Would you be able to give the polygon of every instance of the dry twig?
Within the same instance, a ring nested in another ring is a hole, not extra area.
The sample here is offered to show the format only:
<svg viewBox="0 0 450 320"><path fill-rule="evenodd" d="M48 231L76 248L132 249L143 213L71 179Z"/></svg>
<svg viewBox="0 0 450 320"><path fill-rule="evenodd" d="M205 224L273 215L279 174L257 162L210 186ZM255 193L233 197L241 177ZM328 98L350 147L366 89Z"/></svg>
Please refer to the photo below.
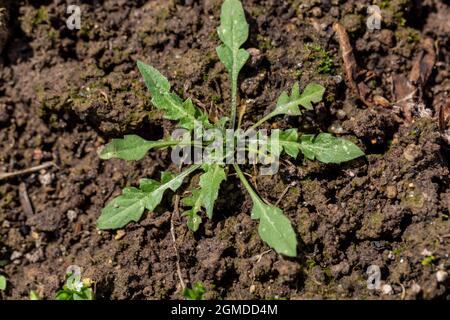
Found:
<svg viewBox="0 0 450 320"><path fill-rule="evenodd" d="M26 216L28 216L28 217L34 214L34 211L30 200L28 194L26 186L26 184L22 182L19 186L19 199L23 210Z"/></svg>
<svg viewBox="0 0 450 320"><path fill-rule="evenodd" d="M174 225L174 215L179 216L179 209L180 197L181 196L177 195L175 197L175 201L174 210L171 217L171 223L170 232L172 237L173 243L173 247L175 251L176 255L176 260L177 274L179 278L182 289L184 290L186 286L185 285L182 275L180 264L180 258L176 242L176 237Z"/></svg>
<svg viewBox="0 0 450 320"><path fill-rule="evenodd" d="M18 176L32 173L48 168L53 166L58 167L52 162L47 162L37 166L24 169L9 173L0 173L0 180L2 180Z"/></svg>
<svg viewBox="0 0 450 320"><path fill-rule="evenodd" d="M368 107L373 107L373 104L368 101L366 97L370 90L365 84L364 82L358 82L357 80L359 73L358 67L349 38L348 34L346 30L340 23L336 22L333 26L333 29L337 36L341 51L347 85L349 86L355 96Z"/></svg>

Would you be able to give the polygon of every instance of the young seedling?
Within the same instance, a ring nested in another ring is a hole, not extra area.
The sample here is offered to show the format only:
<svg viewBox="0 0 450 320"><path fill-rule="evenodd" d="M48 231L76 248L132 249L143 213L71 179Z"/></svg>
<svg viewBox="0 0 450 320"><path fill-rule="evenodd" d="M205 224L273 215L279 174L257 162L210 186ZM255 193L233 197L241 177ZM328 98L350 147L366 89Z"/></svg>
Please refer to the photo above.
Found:
<svg viewBox="0 0 450 320"><path fill-rule="evenodd" d="M41 300L41 298L37 292L33 290L32 289L29 293L29 299L32 300Z"/></svg>
<svg viewBox="0 0 450 320"><path fill-rule="evenodd" d="M99 152L101 159L117 158L127 160L141 160L150 149L173 148L204 149L209 150L217 141L206 134L201 128L218 131L225 135L226 124L235 132L238 91L238 78L240 71L249 58L249 53L240 47L247 41L249 29L241 3L237 0L224 0L221 13L221 23L218 29L218 34L222 43L217 49L217 53L229 74L231 87L230 119L222 118L216 123L211 123L205 113L194 105L191 99L183 100L172 90L169 81L155 68L138 60L137 65L152 96L152 103L157 109L162 110L166 119L176 121L177 127L202 138L202 143L185 136L179 139L167 138L157 141L148 141L136 135L128 135L121 139L114 139ZM152 211L159 205L166 191L176 192L193 172L203 170L197 185L182 201L182 205L188 208L183 214L187 219L187 226L193 231L197 231L202 221L202 212L211 219L213 215L215 202L218 196L221 184L227 179L229 168L223 161L224 157L220 152L211 152L203 163L196 163L177 174L162 172L160 181L149 179L141 179L138 187L127 187L103 209L97 223L98 229L119 229L133 221L139 221L145 210ZM265 141L270 160L285 154L296 159L301 152L305 158L326 163L341 163L365 155L354 143L327 133L311 134L301 134L295 127L281 131L273 130L269 139ZM296 256L297 238L291 223L282 210L261 198L247 179L238 163L232 162L232 167L250 196L253 203L251 218L259 221L258 231L262 240L279 253L291 257ZM273 111L250 127L254 130L272 118L280 115L301 116L303 110L313 110L313 104L321 101L325 90L323 86L313 83L307 85L301 93L298 83L294 85L289 96L288 91L281 94ZM237 139L240 135L235 133L231 138L233 150L237 149ZM225 158L229 157L230 153L227 148ZM255 139L261 142L258 134ZM247 147L247 152L253 151Z"/></svg>
<svg viewBox="0 0 450 320"><path fill-rule="evenodd" d="M203 295L205 294L206 290L201 282L197 282L193 285L192 289L187 287L183 289L183 296L188 300L203 300Z"/></svg>
<svg viewBox="0 0 450 320"><path fill-rule="evenodd" d="M5 277L1 275L0 276L0 291L5 291L7 286L7 281Z"/></svg>
<svg viewBox="0 0 450 320"><path fill-rule="evenodd" d="M81 273L74 270L66 272L66 281L62 289L57 292L55 299L58 300L94 300L94 294L91 285L90 281L85 279L81 280ZM30 297L31 299L31 292Z"/></svg>

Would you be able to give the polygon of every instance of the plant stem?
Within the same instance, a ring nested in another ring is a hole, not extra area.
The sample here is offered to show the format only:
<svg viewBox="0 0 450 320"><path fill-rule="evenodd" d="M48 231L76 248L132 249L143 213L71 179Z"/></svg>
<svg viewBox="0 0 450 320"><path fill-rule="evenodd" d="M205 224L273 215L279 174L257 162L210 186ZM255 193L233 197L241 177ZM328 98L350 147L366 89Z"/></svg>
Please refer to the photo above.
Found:
<svg viewBox="0 0 450 320"><path fill-rule="evenodd" d="M237 79L231 79L231 87L232 85L231 92L232 97L231 108L231 129L235 129L236 116L237 108Z"/></svg>
<svg viewBox="0 0 450 320"><path fill-rule="evenodd" d="M248 181L245 177L239 166L235 164L233 164L233 166L237 174L244 186L246 188L250 195L253 201L255 202L255 198L257 200L259 200L259 197L253 189L249 182Z"/></svg>
<svg viewBox="0 0 450 320"><path fill-rule="evenodd" d="M276 115L272 112L273 113L270 113L261 119L256 123L252 126L251 125L250 129L254 130L262 124Z"/></svg>

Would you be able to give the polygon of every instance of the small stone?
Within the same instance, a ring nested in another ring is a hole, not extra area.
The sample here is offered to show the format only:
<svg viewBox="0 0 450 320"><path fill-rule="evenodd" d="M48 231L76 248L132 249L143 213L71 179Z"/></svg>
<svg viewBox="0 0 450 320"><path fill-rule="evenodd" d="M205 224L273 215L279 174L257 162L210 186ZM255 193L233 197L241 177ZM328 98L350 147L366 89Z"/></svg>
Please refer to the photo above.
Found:
<svg viewBox="0 0 450 320"><path fill-rule="evenodd" d="M76 220L78 214L77 213L75 210L68 210L67 213L67 218L70 219L68 220L72 222Z"/></svg>
<svg viewBox="0 0 450 320"><path fill-rule="evenodd" d="M49 186L52 182L54 178L53 174L49 172L45 172L44 170L44 172L40 174L38 178L41 184L41 185L45 186Z"/></svg>
<svg viewBox="0 0 450 320"><path fill-rule="evenodd" d="M347 116L346 112L344 110L340 109L336 112L337 119L338 118L340 120L344 120Z"/></svg>
<svg viewBox="0 0 450 320"><path fill-rule="evenodd" d="M387 186L386 190L386 194L389 199L395 199L397 196L397 190L396 186Z"/></svg>
<svg viewBox="0 0 450 320"><path fill-rule="evenodd" d="M381 288L382 294L387 295L391 295L393 294L393 290L392 286L388 284L384 284Z"/></svg>
<svg viewBox="0 0 450 320"><path fill-rule="evenodd" d="M363 25L363 18L361 15L355 14L347 14L342 18L341 23L348 32L349 33L356 33L360 31Z"/></svg>
<svg viewBox="0 0 450 320"><path fill-rule="evenodd" d="M411 289L412 293L416 294L416 295L420 293L421 292L421 288L419 284L415 283L411 286Z"/></svg>
<svg viewBox="0 0 450 320"><path fill-rule="evenodd" d="M115 240L119 240L123 238L126 234L127 233L123 230L121 229L117 231L115 236L114 238Z"/></svg>
<svg viewBox="0 0 450 320"><path fill-rule="evenodd" d="M12 261L22 258L20 257L22 257L22 253L17 251L15 251L11 254L10 259Z"/></svg>
<svg viewBox="0 0 450 320"><path fill-rule="evenodd" d="M250 293L252 293L253 294L256 290L256 286L255 285L251 285L249 289Z"/></svg>
<svg viewBox="0 0 450 320"><path fill-rule="evenodd" d="M432 256L433 253L427 249L426 248L422 250L421 255L424 256Z"/></svg>
<svg viewBox="0 0 450 320"><path fill-rule="evenodd" d="M36 160L41 160L43 157L43 151L40 149L38 148L33 150L33 159Z"/></svg>
<svg viewBox="0 0 450 320"><path fill-rule="evenodd" d="M337 278L343 275L344 275L348 274L350 270L350 266L348 262L344 261L343 261L338 264L331 266L331 273L334 278Z"/></svg>
<svg viewBox="0 0 450 320"><path fill-rule="evenodd" d="M328 129L329 132L335 134L335 135L339 135L345 133L345 131L340 122L336 121L332 123Z"/></svg>
<svg viewBox="0 0 450 320"><path fill-rule="evenodd" d="M448 273L447 272L443 270L439 270L436 274L436 278L438 282L444 282L446 281L448 277Z"/></svg>
<svg viewBox="0 0 450 320"><path fill-rule="evenodd" d="M378 105L387 108L389 108L391 104L390 103L387 99L382 96L378 95L376 95L373 97L373 101Z"/></svg>
<svg viewBox="0 0 450 320"><path fill-rule="evenodd" d="M262 60L263 56L260 50L256 48L250 48L246 50L250 55L251 56L250 63L253 67L255 67L259 65Z"/></svg>
<svg viewBox="0 0 450 320"><path fill-rule="evenodd" d="M313 7L311 11L313 16L318 18L322 17L323 13L322 14L322 9L319 7Z"/></svg>
<svg viewBox="0 0 450 320"><path fill-rule="evenodd" d="M420 153L420 147L414 144L409 144L405 149L403 153L404 158L409 161L413 162L414 161L419 157Z"/></svg>
<svg viewBox="0 0 450 320"><path fill-rule="evenodd" d="M391 250L388 255L388 259L393 260L395 260L395 255Z"/></svg>
<svg viewBox="0 0 450 320"><path fill-rule="evenodd" d="M379 34L379 41L383 44L388 46L389 47L393 47L395 44L395 36L394 32L388 29L383 29Z"/></svg>
<svg viewBox="0 0 450 320"><path fill-rule="evenodd" d="M40 234L34 231L33 232L32 230L31 235L34 240L38 240L40 238Z"/></svg>

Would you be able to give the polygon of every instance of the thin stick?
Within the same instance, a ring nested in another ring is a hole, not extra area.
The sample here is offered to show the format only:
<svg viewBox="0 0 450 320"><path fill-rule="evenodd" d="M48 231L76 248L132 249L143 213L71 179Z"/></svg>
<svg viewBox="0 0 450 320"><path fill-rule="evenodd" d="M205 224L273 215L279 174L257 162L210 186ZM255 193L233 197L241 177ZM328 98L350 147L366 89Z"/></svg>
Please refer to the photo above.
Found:
<svg viewBox="0 0 450 320"><path fill-rule="evenodd" d="M26 186L26 184L22 182L19 186L19 199L24 212L28 217L33 215L34 213L34 211L30 200L28 194Z"/></svg>
<svg viewBox="0 0 450 320"><path fill-rule="evenodd" d="M279 206L278 205L281 201L283 197L287 194L288 190L292 187L297 183L293 182L291 183L285 188L275 204L275 206Z"/></svg>
<svg viewBox="0 0 450 320"><path fill-rule="evenodd" d="M181 196L177 195L175 197L175 201L174 210L172 214L171 221L171 225L170 230L173 242L173 246L176 254L176 260L177 274L179 278L183 291L186 288L182 275L180 264L180 258L177 247L176 242L176 238L174 224L174 217L175 215L179 216L179 207L180 197Z"/></svg>
<svg viewBox="0 0 450 320"><path fill-rule="evenodd" d="M37 166L24 169L9 173L0 173L0 180L6 179L18 176L32 173L48 168L53 166L58 167L52 162L47 162Z"/></svg>

